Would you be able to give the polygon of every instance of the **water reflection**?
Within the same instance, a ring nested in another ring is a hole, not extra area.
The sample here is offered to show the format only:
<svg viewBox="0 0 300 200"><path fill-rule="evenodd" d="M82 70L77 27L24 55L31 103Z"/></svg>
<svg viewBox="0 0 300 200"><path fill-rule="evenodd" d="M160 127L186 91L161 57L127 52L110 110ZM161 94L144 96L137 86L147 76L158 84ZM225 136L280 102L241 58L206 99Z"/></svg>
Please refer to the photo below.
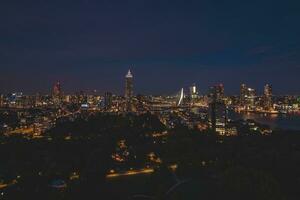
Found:
<svg viewBox="0 0 300 200"><path fill-rule="evenodd" d="M298 114L272 114L252 113L237 113L233 111L229 111L229 118L233 120L242 119L247 120L245 119L250 119L254 120L259 123L268 125L272 128L274 129L276 128L294 130L300 130L300 115Z"/></svg>

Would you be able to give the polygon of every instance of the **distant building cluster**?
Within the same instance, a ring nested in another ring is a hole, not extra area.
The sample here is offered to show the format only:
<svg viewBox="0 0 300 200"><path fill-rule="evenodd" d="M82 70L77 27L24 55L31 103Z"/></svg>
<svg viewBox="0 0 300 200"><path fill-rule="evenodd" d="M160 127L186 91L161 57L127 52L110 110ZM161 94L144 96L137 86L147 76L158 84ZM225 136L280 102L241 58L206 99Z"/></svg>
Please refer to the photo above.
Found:
<svg viewBox="0 0 300 200"><path fill-rule="evenodd" d="M297 96L277 96L273 95L273 89L269 83L264 86L262 95L258 95L255 89L249 87L245 84L241 84L240 89L240 94L235 96L225 96L224 84L217 84L209 88L208 94L200 94L196 84L192 84L186 91L183 87L173 95L156 96L148 95L134 94L134 81L132 72L129 69L124 80L124 95L116 95L108 91L101 95L94 91L89 93L82 91L72 94L66 94L63 90L63 85L58 81L53 86L50 94L43 95L39 93L32 95L25 95L21 92L0 95L0 102L1 114L8 119L11 114L16 117L15 123L8 122L2 122L0 132L8 134L21 133L27 133L38 137L46 130L50 128L59 120L63 118L74 118L81 113L103 112L115 114L130 113L142 114L149 112L158 116L161 121L169 128L175 127L178 124L183 124L191 128L197 128L200 130L211 130L221 135L236 135L238 131L236 126L230 118L229 112L248 112L268 114L291 113L300 112L300 98Z"/></svg>

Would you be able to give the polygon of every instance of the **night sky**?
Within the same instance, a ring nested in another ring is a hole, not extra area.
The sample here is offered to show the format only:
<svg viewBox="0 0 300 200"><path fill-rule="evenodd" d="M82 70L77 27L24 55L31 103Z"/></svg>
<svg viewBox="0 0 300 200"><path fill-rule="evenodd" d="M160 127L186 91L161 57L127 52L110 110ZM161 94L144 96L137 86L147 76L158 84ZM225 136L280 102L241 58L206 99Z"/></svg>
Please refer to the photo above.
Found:
<svg viewBox="0 0 300 200"><path fill-rule="evenodd" d="M196 83L201 93L206 92L209 86L218 83L224 83L226 95L238 93L240 84L244 83L261 91L264 84L271 83L275 94L300 94L300 1L242 0L233 1L227 0L199 0L195 1L183 0L179 1L175 0L75 0L0 0L0 92L22 91L26 93L49 92L54 82L60 81L65 92L72 92L81 90L90 91L96 89L101 93L108 91L116 93L124 93L124 76L130 67L135 77L135 93L150 94L174 94L182 88Z"/></svg>

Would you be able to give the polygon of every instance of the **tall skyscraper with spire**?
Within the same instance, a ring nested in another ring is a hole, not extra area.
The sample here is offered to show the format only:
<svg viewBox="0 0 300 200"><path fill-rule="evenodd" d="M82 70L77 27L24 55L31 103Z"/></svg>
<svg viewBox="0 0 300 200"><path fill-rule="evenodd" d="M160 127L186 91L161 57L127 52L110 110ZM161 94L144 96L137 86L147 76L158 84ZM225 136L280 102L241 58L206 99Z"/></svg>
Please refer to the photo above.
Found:
<svg viewBox="0 0 300 200"><path fill-rule="evenodd" d="M133 90L133 76L130 70L128 70L128 72L125 77L125 92L126 106L126 110L127 112L131 112L132 110L132 106Z"/></svg>

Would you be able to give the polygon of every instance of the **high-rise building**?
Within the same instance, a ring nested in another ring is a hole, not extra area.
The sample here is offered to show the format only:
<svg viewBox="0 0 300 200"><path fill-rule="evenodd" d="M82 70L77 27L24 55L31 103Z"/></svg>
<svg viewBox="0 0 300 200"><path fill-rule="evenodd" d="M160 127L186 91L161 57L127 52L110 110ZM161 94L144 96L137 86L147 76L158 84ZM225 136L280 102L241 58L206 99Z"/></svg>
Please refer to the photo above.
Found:
<svg viewBox="0 0 300 200"><path fill-rule="evenodd" d="M272 109L273 106L272 103L273 105L272 100L272 86L268 84L267 83L264 87L264 95L263 99L264 103L264 108L268 110Z"/></svg>
<svg viewBox="0 0 300 200"><path fill-rule="evenodd" d="M217 85L216 85L210 88L209 95L212 101L222 101L224 98L224 86L223 84L219 84Z"/></svg>
<svg viewBox="0 0 300 200"><path fill-rule="evenodd" d="M247 88L247 95L246 102L247 106L251 109L253 109L255 106L256 93L255 89L251 88Z"/></svg>
<svg viewBox="0 0 300 200"><path fill-rule="evenodd" d="M247 88L246 84L241 84L240 89L240 103L243 107L246 103L246 99L248 95L248 91L247 93L248 88Z"/></svg>
<svg viewBox="0 0 300 200"><path fill-rule="evenodd" d="M61 87L60 82L56 82L53 87L52 91L52 95L55 96L60 96L61 94Z"/></svg>
<svg viewBox="0 0 300 200"><path fill-rule="evenodd" d="M213 130L221 135L226 135L227 115L227 109L223 99L224 97L224 85L220 84L212 87L211 87L209 96L210 94L211 101L209 105L209 110L208 114L209 124L210 126Z"/></svg>
<svg viewBox="0 0 300 200"><path fill-rule="evenodd" d="M213 101L215 102L211 102L209 106L209 112L208 114L209 124L213 131L214 131L221 135L226 135L227 118L227 109L225 103L220 101Z"/></svg>
<svg viewBox="0 0 300 200"><path fill-rule="evenodd" d="M58 104L61 102L62 94L61 85L59 81L55 83L52 89L52 95L53 103L57 105Z"/></svg>
<svg viewBox="0 0 300 200"><path fill-rule="evenodd" d="M128 72L125 77L125 94L126 106L126 110L127 112L131 112L132 110L132 106L133 90L133 76L130 70L128 70Z"/></svg>
<svg viewBox="0 0 300 200"><path fill-rule="evenodd" d="M227 110L224 100L224 86L221 84L211 87L210 94L210 96L211 100L209 106L209 114L208 112L209 122L210 126L213 130L221 135L225 135L226 134Z"/></svg>
<svg viewBox="0 0 300 200"><path fill-rule="evenodd" d="M255 89L247 87L245 84L242 84L240 88L240 105L244 107L245 109L249 110L253 109L255 105L256 93Z"/></svg>
<svg viewBox="0 0 300 200"><path fill-rule="evenodd" d="M195 84L194 84L189 88L190 90L190 99L196 99L198 97L198 93L197 88Z"/></svg>

